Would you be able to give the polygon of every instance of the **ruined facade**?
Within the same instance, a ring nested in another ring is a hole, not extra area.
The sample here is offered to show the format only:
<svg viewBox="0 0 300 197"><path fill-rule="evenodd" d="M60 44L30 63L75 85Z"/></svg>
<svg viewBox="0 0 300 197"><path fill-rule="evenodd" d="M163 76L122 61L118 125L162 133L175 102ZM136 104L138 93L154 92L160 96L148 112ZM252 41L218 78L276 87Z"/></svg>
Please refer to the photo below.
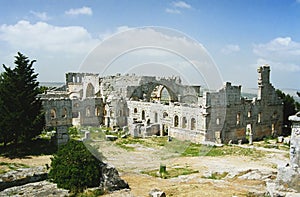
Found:
<svg viewBox="0 0 300 197"><path fill-rule="evenodd" d="M96 74L84 73L66 73L66 85L53 91L49 91L41 96L46 114L46 120L47 126L56 127L66 125L97 126L104 125L108 127L127 127L131 135L137 137L143 137L155 135L167 135L183 140L189 140L198 143L206 141L221 143L226 143L230 141L244 140L248 137L252 140L261 139L265 136L280 134L283 114L283 107L282 102L277 96L274 88L270 82L270 67L266 65L258 68L258 93L256 98L249 100L241 96L241 86L234 86L227 82L219 91L202 91L199 86L182 85L180 77L161 77L128 75L119 75L100 77Z"/></svg>

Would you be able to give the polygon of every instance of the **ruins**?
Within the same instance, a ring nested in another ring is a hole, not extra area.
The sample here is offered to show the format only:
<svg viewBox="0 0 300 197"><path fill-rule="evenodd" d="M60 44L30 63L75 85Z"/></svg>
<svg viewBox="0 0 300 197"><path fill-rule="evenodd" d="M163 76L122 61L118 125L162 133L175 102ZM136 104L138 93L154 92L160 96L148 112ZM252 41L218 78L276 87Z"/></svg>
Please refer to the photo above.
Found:
<svg viewBox="0 0 300 197"><path fill-rule="evenodd" d="M290 145L290 162L284 166L278 166L277 186L278 185L283 185L286 187L294 189L298 192L300 192L300 112L296 113L296 115L290 116L289 115L289 119L292 123L292 129Z"/></svg>
<svg viewBox="0 0 300 197"><path fill-rule="evenodd" d="M218 91L203 91L200 86L191 86L182 84L180 77L137 76L133 74L105 76L89 73L67 73L65 85L40 95L45 112L46 127L57 129L57 144L68 140L67 128L71 126L104 126L112 128L122 128L128 130L133 137L145 137L154 135L174 137L181 140L189 140L196 143L210 142L219 143L237 142L238 140L249 141L261 139L266 136L275 135L280 135L283 115L283 104L276 94L275 89L270 82L270 68L267 64L258 68L258 96L250 100L241 96L241 86L234 86L227 81Z"/></svg>

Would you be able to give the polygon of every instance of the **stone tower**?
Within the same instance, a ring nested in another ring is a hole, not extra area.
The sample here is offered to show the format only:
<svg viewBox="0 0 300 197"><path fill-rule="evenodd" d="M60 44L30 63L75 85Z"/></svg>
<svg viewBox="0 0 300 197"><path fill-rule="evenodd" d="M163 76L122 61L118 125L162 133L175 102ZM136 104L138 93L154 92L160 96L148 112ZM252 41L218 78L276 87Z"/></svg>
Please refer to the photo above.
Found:
<svg viewBox="0 0 300 197"><path fill-rule="evenodd" d="M268 87L270 84L270 69L269 65L266 65L262 66L257 69L258 75L258 94L257 98L258 100L262 100L263 97L267 95Z"/></svg>

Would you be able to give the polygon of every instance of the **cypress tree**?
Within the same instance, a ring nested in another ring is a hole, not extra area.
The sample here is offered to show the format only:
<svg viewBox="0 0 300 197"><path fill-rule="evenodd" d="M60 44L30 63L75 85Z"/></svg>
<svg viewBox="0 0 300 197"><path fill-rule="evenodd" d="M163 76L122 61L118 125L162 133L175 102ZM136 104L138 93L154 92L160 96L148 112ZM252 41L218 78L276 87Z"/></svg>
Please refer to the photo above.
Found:
<svg viewBox="0 0 300 197"><path fill-rule="evenodd" d="M37 80L38 74L34 73L33 65L36 61L34 60L30 61L27 57L20 53L18 53L15 60L15 68L10 68L3 65L4 70L0 82L0 87L1 91L0 96L0 121L1 119L0 125L2 140L6 139L5 143L11 142L13 141L16 145L20 142L25 142L40 134L44 125L44 117L42 111L42 105L40 100L37 96L39 92L39 84Z"/></svg>

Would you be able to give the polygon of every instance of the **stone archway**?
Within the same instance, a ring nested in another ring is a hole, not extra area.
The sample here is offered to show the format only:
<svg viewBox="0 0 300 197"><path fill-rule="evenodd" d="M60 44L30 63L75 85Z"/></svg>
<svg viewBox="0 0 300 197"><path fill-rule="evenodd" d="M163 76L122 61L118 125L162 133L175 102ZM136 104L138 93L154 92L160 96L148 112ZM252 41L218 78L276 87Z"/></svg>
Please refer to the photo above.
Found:
<svg viewBox="0 0 300 197"><path fill-rule="evenodd" d="M149 102L157 100L161 100L162 96L163 96L167 95L168 99L163 98L172 102L174 102L178 101L178 95L169 87L159 83L155 83L151 82L152 83L147 83L140 86L136 87L130 97L133 100L144 100Z"/></svg>

